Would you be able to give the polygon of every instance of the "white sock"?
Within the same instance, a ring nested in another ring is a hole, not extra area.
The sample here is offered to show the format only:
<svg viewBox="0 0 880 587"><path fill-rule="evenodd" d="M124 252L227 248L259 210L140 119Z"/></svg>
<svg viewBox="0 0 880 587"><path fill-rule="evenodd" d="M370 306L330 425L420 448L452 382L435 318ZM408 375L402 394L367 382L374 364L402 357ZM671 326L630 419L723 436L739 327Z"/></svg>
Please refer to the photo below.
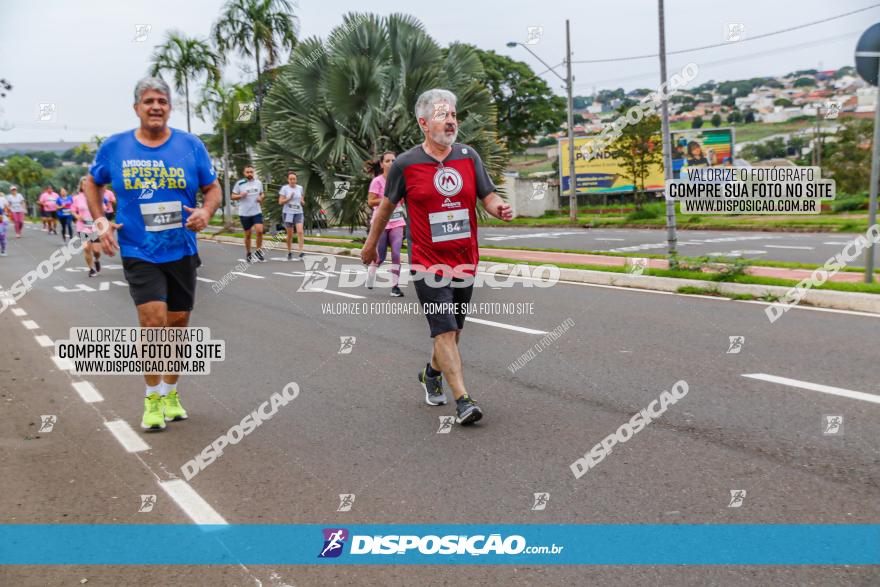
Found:
<svg viewBox="0 0 880 587"><path fill-rule="evenodd" d="M148 396L152 394L152 393L156 393L162 395L161 392L163 385L161 382L160 384L159 384L155 386L151 386L147 385L146 388L145 396Z"/></svg>
<svg viewBox="0 0 880 587"><path fill-rule="evenodd" d="M164 397L170 393L176 391L176 383L172 384L170 383L164 382L161 384L162 388L159 393Z"/></svg>

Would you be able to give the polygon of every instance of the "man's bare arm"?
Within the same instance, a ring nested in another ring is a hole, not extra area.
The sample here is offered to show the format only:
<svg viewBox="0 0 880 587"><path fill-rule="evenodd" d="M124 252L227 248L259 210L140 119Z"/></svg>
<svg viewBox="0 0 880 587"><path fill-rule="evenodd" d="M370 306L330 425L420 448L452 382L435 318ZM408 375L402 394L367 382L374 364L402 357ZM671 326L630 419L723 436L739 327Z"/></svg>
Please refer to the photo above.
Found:
<svg viewBox="0 0 880 587"><path fill-rule="evenodd" d="M485 210L491 215L504 221L508 221L512 219L513 215L509 204L505 203L503 199L496 193L492 192L480 200Z"/></svg>
<svg viewBox="0 0 880 587"><path fill-rule="evenodd" d="M93 176L89 173L84 184L84 191L90 212L93 220L104 217L103 197L105 186L96 182Z"/></svg>

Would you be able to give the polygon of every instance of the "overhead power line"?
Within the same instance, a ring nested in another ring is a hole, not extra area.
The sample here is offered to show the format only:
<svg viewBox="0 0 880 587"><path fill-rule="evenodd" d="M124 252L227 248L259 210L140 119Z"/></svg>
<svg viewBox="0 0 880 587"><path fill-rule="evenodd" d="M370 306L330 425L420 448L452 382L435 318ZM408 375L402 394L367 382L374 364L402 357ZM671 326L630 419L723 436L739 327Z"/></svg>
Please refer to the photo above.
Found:
<svg viewBox="0 0 880 587"><path fill-rule="evenodd" d="M777 35L825 23L869 10L875 8L880 7L880 2L869 6L829 17L819 20L798 25L758 35L747 37L739 41L733 42L730 41L697 47L673 51L668 51L666 55L671 55L687 53L725 46L738 45L745 42L752 41ZM648 54L644 55L591 60L573 60L572 64L604 63L656 58L660 54Z"/></svg>
<svg viewBox="0 0 880 587"><path fill-rule="evenodd" d="M773 48L772 50L756 52L717 60L701 62L697 62L697 65L702 68L708 66L732 63L736 63L740 61L754 58L765 57L768 52L779 53L828 44L845 40L850 40L856 37L861 31L853 32L791 45ZM581 84L575 84L579 88L586 88L590 86L631 81L653 77L657 78L657 71L652 72L647 72L626 77L585 82Z"/></svg>

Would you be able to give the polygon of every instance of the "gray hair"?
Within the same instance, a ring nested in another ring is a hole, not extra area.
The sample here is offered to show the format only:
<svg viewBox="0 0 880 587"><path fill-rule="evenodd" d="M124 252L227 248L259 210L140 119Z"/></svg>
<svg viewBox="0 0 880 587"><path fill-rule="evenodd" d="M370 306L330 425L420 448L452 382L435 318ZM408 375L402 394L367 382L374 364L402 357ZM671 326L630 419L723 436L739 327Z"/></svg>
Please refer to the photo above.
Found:
<svg viewBox="0 0 880 587"><path fill-rule="evenodd" d="M143 95L146 91L153 90L161 92L167 96L170 104L171 102L171 92L167 83L159 77L145 77L137 82L134 91L134 96L135 104L139 103Z"/></svg>
<svg viewBox="0 0 880 587"><path fill-rule="evenodd" d="M441 102L446 102L450 104L452 108L455 108L457 101L455 94L448 90L439 88L433 88L422 93L417 100L415 106L415 115L417 119L422 118L428 121L435 111L435 104Z"/></svg>

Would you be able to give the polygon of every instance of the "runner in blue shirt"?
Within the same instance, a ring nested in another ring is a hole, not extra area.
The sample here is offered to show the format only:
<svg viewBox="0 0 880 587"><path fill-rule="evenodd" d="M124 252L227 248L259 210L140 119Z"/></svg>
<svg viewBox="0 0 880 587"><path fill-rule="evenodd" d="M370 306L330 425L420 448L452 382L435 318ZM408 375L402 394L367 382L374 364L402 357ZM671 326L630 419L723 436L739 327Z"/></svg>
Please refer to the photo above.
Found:
<svg viewBox="0 0 880 587"><path fill-rule="evenodd" d="M116 220L99 235L103 251L111 256L120 250L125 275L142 327L187 327L193 306L196 282L196 269L201 264L197 252L196 233L205 228L221 201L220 188L205 145L194 135L169 127L167 123L171 112L171 94L168 86L162 79L147 77L136 83L134 109L140 120L140 127L111 136L101 144L85 185L89 208L97 226L100 219L106 222L103 195L105 186L111 186L117 197ZM145 429L165 429L165 421L187 419L187 414L180 404L177 388L178 374L145 374L146 387L145 410L141 426ZM200 189L203 195L203 207L198 207L196 195Z"/></svg>

